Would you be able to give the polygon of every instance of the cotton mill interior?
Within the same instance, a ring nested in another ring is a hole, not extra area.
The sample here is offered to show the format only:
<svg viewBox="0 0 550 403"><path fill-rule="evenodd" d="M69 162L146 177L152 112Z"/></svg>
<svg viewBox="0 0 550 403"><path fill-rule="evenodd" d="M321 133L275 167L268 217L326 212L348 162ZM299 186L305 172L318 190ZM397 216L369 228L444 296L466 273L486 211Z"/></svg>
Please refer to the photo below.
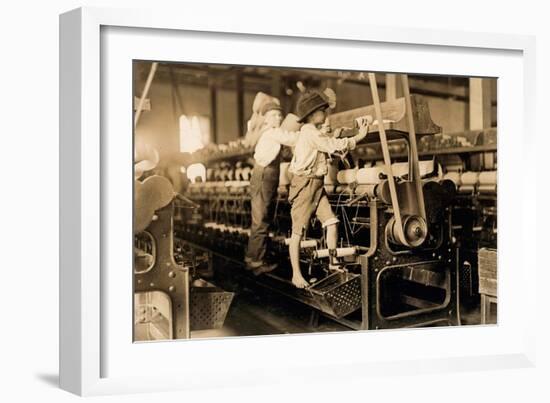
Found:
<svg viewBox="0 0 550 403"><path fill-rule="evenodd" d="M134 137L134 341L139 341L427 327L497 324L497 78L489 78L314 69L133 61Z"/></svg>

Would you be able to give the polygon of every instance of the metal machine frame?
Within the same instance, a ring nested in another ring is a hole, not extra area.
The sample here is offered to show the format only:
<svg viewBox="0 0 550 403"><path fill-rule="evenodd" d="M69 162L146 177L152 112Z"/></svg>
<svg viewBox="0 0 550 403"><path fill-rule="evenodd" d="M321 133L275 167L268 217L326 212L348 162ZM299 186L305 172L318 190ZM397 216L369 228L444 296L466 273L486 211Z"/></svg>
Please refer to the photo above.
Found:
<svg viewBox="0 0 550 403"><path fill-rule="evenodd" d="M151 235L155 250L153 264L148 270L141 272L134 271L134 293L160 291L166 294L171 301L172 313L171 325L173 337L179 339L186 339L190 337L189 303L189 268L177 264L174 259L173 247L174 243L173 236L173 221L174 204L173 202L155 212L155 217L148 227L147 232Z"/></svg>

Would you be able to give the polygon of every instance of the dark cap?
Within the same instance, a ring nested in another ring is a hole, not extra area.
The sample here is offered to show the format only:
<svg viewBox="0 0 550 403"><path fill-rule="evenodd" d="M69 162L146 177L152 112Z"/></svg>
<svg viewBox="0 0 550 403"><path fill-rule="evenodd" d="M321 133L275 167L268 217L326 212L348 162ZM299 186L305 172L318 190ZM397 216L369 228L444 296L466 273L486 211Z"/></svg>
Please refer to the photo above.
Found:
<svg viewBox="0 0 550 403"><path fill-rule="evenodd" d="M320 109L329 107L329 102L324 95L316 91L310 91L304 93L300 99L297 106L297 113L299 117L298 122L303 123L307 117L316 111Z"/></svg>

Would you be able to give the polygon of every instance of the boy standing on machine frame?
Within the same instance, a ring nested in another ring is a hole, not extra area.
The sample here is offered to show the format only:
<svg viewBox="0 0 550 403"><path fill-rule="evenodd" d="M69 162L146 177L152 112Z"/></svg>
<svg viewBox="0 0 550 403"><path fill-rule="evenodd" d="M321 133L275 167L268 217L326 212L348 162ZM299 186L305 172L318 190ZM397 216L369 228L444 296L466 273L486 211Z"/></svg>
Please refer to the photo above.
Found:
<svg viewBox="0 0 550 403"><path fill-rule="evenodd" d="M332 154L339 151L353 150L358 142L364 139L368 132L368 124L361 125L358 134L352 137L338 139L320 131L327 118L327 110L329 106L329 99L325 94L317 91L310 91L304 93L298 104L297 109L300 123L306 123L301 127L289 170L293 175L290 186L289 199L291 205L292 233L289 245L289 254L292 267L292 283L298 288L305 288L310 285L304 278L301 272L299 262L300 245L303 235L307 230L311 216L314 212L326 231L326 242L330 253L337 248L338 226L339 221L332 210L324 188L324 177L328 171L327 154Z"/></svg>
<svg viewBox="0 0 550 403"><path fill-rule="evenodd" d="M279 181L281 145L294 146L298 138L298 132L286 131L280 127L283 120L282 109L277 99L271 99L260 108L259 114L264 120L259 131L259 138L255 147L254 159L255 163L250 183L251 209L251 230L245 260L248 269L257 275L271 271L276 268L277 264L266 262L265 258L267 246L268 231L270 223L269 208L275 198Z"/></svg>

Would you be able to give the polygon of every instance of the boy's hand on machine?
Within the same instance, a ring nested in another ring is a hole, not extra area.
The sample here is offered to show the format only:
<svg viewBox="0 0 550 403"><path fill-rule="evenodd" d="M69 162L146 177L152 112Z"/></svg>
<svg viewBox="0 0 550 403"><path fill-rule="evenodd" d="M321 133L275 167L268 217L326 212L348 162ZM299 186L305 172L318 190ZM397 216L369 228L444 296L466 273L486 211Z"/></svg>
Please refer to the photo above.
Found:
<svg viewBox="0 0 550 403"><path fill-rule="evenodd" d="M369 115L370 116L366 117L359 122L360 125L358 134L354 136L354 139L356 143L358 143L364 139L368 133L369 126L372 121L372 117Z"/></svg>

